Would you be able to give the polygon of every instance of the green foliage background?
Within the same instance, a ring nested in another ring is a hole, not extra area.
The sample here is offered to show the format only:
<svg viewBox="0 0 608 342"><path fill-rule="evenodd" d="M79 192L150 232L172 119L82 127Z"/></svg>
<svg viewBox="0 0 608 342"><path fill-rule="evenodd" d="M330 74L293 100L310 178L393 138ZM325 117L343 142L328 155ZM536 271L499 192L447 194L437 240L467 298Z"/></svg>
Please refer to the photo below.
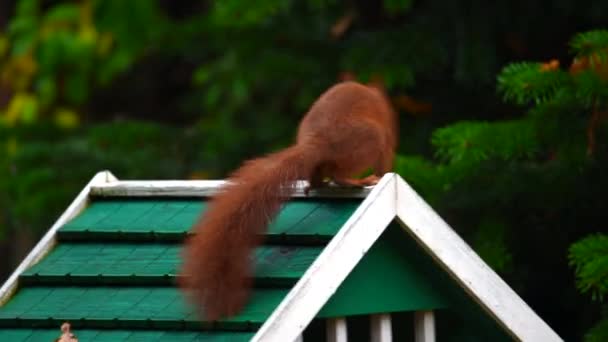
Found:
<svg viewBox="0 0 608 342"><path fill-rule="evenodd" d="M603 341L608 334L608 308L602 303L608 291L608 243L605 193L608 188L608 135L605 122L608 100L608 7L608 1L482 1L398 0L341 2L333 0L277 1L145 1L99 0L61 1L21 0L0 3L0 71L0 275L6 276L23 254L97 170L110 169L120 178L221 178L247 158L286 146L292 140L298 120L318 94L348 73L363 82L378 76L383 80L400 114L400 146L395 170L411 183L509 284L566 340Z"/></svg>

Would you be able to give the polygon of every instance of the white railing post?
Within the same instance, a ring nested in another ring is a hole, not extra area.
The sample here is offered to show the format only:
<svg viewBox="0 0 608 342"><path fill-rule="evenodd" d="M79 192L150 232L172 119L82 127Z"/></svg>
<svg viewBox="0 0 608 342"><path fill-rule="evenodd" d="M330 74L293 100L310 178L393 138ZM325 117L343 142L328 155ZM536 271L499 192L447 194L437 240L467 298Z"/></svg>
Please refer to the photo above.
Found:
<svg viewBox="0 0 608 342"><path fill-rule="evenodd" d="M434 315L433 311L417 311L414 315L415 341L416 342L435 342L435 322Z"/></svg>
<svg viewBox="0 0 608 342"><path fill-rule="evenodd" d="M331 318L327 320L327 342L348 342L347 333L347 325L346 318L342 317L336 318Z"/></svg>
<svg viewBox="0 0 608 342"><path fill-rule="evenodd" d="M391 318L390 314L386 313L387 314L378 314L370 316L371 330L371 342L392 342L392 327Z"/></svg>

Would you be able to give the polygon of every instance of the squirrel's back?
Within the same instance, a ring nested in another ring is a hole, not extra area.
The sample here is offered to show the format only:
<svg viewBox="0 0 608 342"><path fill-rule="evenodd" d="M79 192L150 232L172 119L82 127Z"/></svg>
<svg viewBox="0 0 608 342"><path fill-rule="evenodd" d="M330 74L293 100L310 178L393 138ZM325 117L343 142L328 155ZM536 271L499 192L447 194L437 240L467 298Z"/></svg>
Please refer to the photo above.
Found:
<svg viewBox="0 0 608 342"><path fill-rule="evenodd" d="M301 122L298 131L298 144L313 140L319 145L323 146L323 152L329 157L321 168L325 170L323 177L336 178L352 177L371 167L379 173L388 171L392 165L392 159L397 143L397 119L389 100L382 89L350 81L346 81L333 86L320 96L313 104ZM376 160L379 155L382 161Z"/></svg>
<svg viewBox="0 0 608 342"><path fill-rule="evenodd" d="M298 141L311 135L320 136L329 139L342 136L342 129L347 129L355 122L363 121L372 123L382 130L389 138L393 147L396 143L396 115L387 97L381 89L351 81L347 81L335 85L322 94L312 105L300 123L298 134Z"/></svg>
<svg viewBox="0 0 608 342"><path fill-rule="evenodd" d="M196 233L185 244L181 284L207 319L214 320L238 313L246 302L252 284L250 255L263 236L267 225L293 190L293 182L301 179L308 180L312 186L319 186L324 178L328 177L341 184L357 185L374 184L374 179L355 181L351 178L372 167L377 177L390 170L396 142L396 120L389 103L380 90L352 82L345 82L334 86L324 93L311 107L299 126L297 143L280 151L246 162L232 174L226 187L210 201L207 211L194 226Z"/></svg>

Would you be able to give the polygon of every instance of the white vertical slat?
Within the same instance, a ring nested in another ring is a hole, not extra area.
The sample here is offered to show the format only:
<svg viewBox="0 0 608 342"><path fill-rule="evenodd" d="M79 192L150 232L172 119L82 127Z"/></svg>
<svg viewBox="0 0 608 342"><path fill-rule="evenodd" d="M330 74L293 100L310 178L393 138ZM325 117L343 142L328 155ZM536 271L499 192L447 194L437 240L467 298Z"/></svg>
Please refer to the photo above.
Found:
<svg viewBox="0 0 608 342"><path fill-rule="evenodd" d="M392 327L391 318L390 314L386 313L387 314L378 314L370 316L371 332L371 342L392 342Z"/></svg>
<svg viewBox="0 0 608 342"><path fill-rule="evenodd" d="M345 317L340 317L338 318L331 318L327 320L327 342L348 342L347 335L347 323Z"/></svg>
<svg viewBox="0 0 608 342"><path fill-rule="evenodd" d="M433 311L417 311L414 315L415 341L416 342L435 342L435 322L434 315Z"/></svg>

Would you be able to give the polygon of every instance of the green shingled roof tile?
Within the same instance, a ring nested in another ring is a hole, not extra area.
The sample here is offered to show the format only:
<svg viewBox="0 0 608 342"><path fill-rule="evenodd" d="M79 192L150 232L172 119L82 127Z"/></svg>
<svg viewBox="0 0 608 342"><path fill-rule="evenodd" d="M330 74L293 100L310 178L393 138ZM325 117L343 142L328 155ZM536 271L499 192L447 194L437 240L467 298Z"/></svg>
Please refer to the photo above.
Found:
<svg viewBox="0 0 608 342"><path fill-rule="evenodd" d="M184 233L189 232L193 224L201 213L204 206L202 202L179 202L168 205L162 201L125 199L113 201L94 201L85 212L64 226L61 232L108 232L141 233L153 232L162 233ZM333 236L358 205L360 201L349 200L333 201L308 201L302 200L287 203L269 228L268 235L275 235L285 234L294 235L314 235Z"/></svg>
<svg viewBox="0 0 608 342"><path fill-rule="evenodd" d="M134 199L119 199L115 200L94 201L85 212L64 226L61 230L68 231L83 231L87 230L108 231L144 232L153 231L178 232L188 231L201 212L204 206L202 201Z"/></svg>
<svg viewBox="0 0 608 342"><path fill-rule="evenodd" d="M95 277L99 275L109 277L128 277L135 281L134 276L175 276L181 263L180 253L182 245L174 244L138 244L132 243L118 244L66 243L59 245L41 262L27 270L21 276L25 278L46 277ZM290 278L295 280L299 278L322 250L322 247L308 246L264 246L257 249L254 258L256 265L256 276L260 278ZM124 281L129 283L129 278Z"/></svg>
<svg viewBox="0 0 608 342"><path fill-rule="evenodd" d="M186 308L183 297L175 287L58 287L54 288L40 287L25 287L0 311L0 325L6 326L6 322L17 318L23 320L31 319L38 320L50 319L61 320L111 320L118 319L141 320L160 318L167 320L179 321L196 319L191 310ZM238 315L225 321L235 323L262 323L285 295L287 289L256 289L247 307Z"/></svg>
<svg viewBox="0 0 608 342"><path fill-rule="evenodd" d="M335 235L340 228L344 223L352 214L361 201L355 201L346 200L335 202L290 202L270 226L268 234L310 235L331 236Z"/></svg>
<svg viewBox="0 0 608 342"><path fill-rule="evenodd" d="M43 340L59 337L59 326L64 321L71 321L79 338L84 341L163 341L167 340L246 341L252 336L252 332L262 324L324 248L324 244L335 234L357 207L361 200L333 200L307 199L288 202L270 226L265 245L256 249L254 256L256 287L246 308L238 316L210 325L201 325L193 308L188 308L184 297L175 286L175 277L181 263L181 242L206 206L202 199L144 198L104 198L93 200L83 212L60 229L58 245L37 264L31 267L21 275L21 289L0 311L0 336L12 341Z"/></svg>

